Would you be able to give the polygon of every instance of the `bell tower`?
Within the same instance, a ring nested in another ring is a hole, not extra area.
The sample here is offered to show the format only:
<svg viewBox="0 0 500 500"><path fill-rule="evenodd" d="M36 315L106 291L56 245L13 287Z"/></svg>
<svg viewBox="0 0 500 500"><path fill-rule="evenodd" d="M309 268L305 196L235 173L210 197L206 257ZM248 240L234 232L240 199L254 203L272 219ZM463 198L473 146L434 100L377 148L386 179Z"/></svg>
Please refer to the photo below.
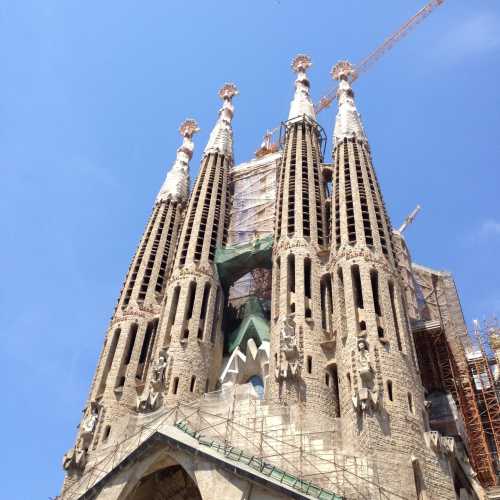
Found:
<svg viewBox="0 0 500 500"><path fill-rule="evenodd" d="M104 344L92 384L89 399L80 425L75 447L65 455L63 465L69 476L79 474L85 466L88 454L119 439L123 431L122 425L125 421L119 417L130 415L136 405L136 401L143 393L156 339L161 306L176 247L177 239L189 193L189 162L192 156L194 147L192 136L199 130L194 120L187 120L179 127L183 142L177 152L176 159L165 180L156 198L152 213L129 269L105 338Z"/></svg>
<svg viewBox="0 0 500 500"><path fill-rule="evenodd" d="M279 172L274 237L271 342L271 368L267 391L268 396L290 403L307 401L308 409L321 412L333 417L337 415L338 405L336 386L336 366L329 363L329 356L325 347L331 341L330 314L326 312L330 308L331 294L325 292L329 275L322 271L322 261L328 254L328 241L325 206L326 195L320 169L322 160L321 144L323 131L317 122L309 91L310 84L306 72L311 63L309 56L299 55L293 59L292 68L297 75L294 96L290 106L288 121L283 125L285 130L285 143ZM329 297L325 304L324 295Z"/></svg>
<svg viewBox="0 0 500 500"><path fill-rule="evenodd" d="M204 392L214 389L219 375L222 358L223 340L220 327L222 319L223 295L214 264L215 248L226 243L227 237L230 198L229 187L229 171L233 164L233 136L231 124L234 111L232 98L238 94L235 84L225 84L218 93L223 102L218 119L211 133L201 161L200 170L190 197L183 223L172 273L170 278L160 326L160 342L157 349L157 358L167 353L167 365L165 369L165 383L161 390L167 405L179 400L188 401L200 398Z"/></svg>

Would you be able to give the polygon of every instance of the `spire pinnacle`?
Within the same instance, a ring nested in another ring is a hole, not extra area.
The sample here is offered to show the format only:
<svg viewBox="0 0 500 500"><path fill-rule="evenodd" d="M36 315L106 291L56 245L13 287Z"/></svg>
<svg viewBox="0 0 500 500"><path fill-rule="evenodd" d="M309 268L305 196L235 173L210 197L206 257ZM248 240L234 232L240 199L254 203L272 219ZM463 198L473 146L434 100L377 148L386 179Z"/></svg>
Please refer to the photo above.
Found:
<svg viewBox="0 0 500 500"><path fill-rule="evenodd" d="M311 60L308 55L300 54L293 59L291 67L297 75L295 82L295 93L290 106L289 119L297 118L306 115L315 120L316 116L314 111L314 107L309 93L310 83L306 73L307 69L312 65Z"/></svg>
<svg viewBox="0 0 500 500"><path fill-rule="evenodd" d="M352 64L347 61L340 61L331 69L331 74L334 79L339 81L339 86L337 91L338 103L338 110L334 132L334 147L345 138L351 138L355 137L362 140L367 141L360 115L355 106L354 95L350 84L355 76L356 72Z"/></svg>
<svg viewBox="0 0 500 500"><path fill-rule="evenodd" d="M234 113L234 107L232 103L232 98L238 94L237 87L232 83L226 83L219 91L218 95L223 101L222 107L219 111L219 117L211 133L207 144L204 151L205 154L212 152L218 152L232 158L233 154L232 141L232 130L231 123Z"/></svg>
<svg viewBox="0 0 500 500"><path fill-rule="evenodd" d="M191 119L187 119L180 126L179 131L183 139L182 145L177 150L176 159L171 169L167 174L166 178L156 198L157 203L170 199L174 201L186 202L189 194L189 162L193 155L194 145L192 138L195 133L200 130L195 120Z"/></svg>

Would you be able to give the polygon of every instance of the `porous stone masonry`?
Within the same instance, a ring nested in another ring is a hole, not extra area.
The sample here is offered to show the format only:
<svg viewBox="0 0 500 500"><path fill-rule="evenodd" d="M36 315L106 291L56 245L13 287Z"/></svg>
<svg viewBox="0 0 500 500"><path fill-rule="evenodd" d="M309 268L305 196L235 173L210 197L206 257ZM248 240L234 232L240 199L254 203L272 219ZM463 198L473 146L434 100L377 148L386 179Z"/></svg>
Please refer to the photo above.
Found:
<svg viewBox="0 0 500 500"><path fill-rule="evenodd" d="M282 149L271 143L271 130L253 159L234 168L232 127L234 84L225 84L218 94L223 103L202 156L198 175L190 194L188 166L193 152L192 137L199 127L190 119L180 127L183 142L159 192L152 213L129 270L108 330L74 446L62 459L66 474L61 499L143 500L147 498L244 499L306 498L341 499L439 499L482 500L485 496L470 463L476 467L482 482L482 468L467 459L470 450L484 457L489 448L485 440L473 440L467 426L478 407L464 404L464 383L473 383L456 367L468 365L464 349L467 333L452 275L412 264L410 252L401 233L392 228L372 161L371 152L351 86L354 68L343 60L332 71L338 82L338 111L333 132L333 164L323 164L324 131L317 122L306 72L311 63L306 55L298 55L291 65L297 76L288 119L282 126ZM488 459L489 484L495 481L492 457ZM500 363L500 339L490 339ZM331 172L332 194L327 183Z"/></svg>
<svg viewBox="0 0 500 500"><path fill-rule="evenodd" d="M187 120L179 128L184 141L177 152L176 159L156 199L152 213L131 264L121 291L120 296L108 329L75 445L65 456L63 464L70 476L80 474L91 454L100 447L108 445L120 437L123 431L124 419L130 412L143 391L156 340L161 303L165 292L165 287L172 264L178 234L188 196L189 175L188 166L194 148L191 138L198 129L194 120Z"/></svg>
<svg viewBox="0 0 500 500"><path fill-rule="evenodd" d="M333 157L334 169L332 204L332 240L331 273L333 284L336 351L340 384L340 414L344 422L344 430L359 453L381 457L401 455L401 466L397 473L407 478L408 489L401 492L404 496L414 494L415 484L413 477L421 476L422 480L416 484L417 491L434 497L453 498L454 494L450 472L424 444L423 435L427 428L423 386L419 377L414 346L404 299L404 292L392 242L391 227L371 159L369 146L354 104L354 95L349 84L352 69L348 64L340 63L333 70L334 77L340 80L338 95L339 109L335 128ZM395 471L381 470L389 478Z"/></svg>
<svg viewBox="0 0 500 500"><path fill-rule="evenodd" d="M220 372L223 342L220 326L222 319L223 295L213 262L216 248L227 241L228 222L230 203L229 182L229 170L233 164L231 120L233 116L232 98L237 94L236 87L227 83L218 93L223 101L218 120L212 132L201 162L200 170L190 199L179 240L173 271L169 281L167 295L161 321L159 350L164 348L168 353L163 397L168 404L181 400L194 400L215 387Z"/></svg>
<svg viewBox="0 0 500 500"><path fill-rule="evenodd" d="M336 367L332 360L332 350L330 325L331 305L328 279L323 278L322 263L328 243L325 208L326 195L320 172L322 158L320 142L322 130L315 120L314 110L309 95L309 82L305 72L310 65L309 57L300 55L294 59L292 67L297 74L295 94L290 107L289 119L285 124L285 144L279 172L274 237L270 375L267 390L267 396L289 403L305 401L312 412L319 411L333 417L337 416L338 407Z"/></svg>

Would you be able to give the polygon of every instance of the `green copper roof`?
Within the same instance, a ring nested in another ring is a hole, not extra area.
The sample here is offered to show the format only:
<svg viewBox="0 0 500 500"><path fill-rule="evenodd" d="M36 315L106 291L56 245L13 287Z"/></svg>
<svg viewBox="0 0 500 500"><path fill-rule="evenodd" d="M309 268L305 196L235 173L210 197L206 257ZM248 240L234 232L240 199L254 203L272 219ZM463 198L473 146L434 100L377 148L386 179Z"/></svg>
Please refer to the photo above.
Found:
<svg viewBox="0 0 500 500"><path fill-rule="evenodd" d="M225 338L227 352L231 353L239 346L241 351L245 353L248 339L253 339L258 347L265 341L269 341L269 323L265 318L263 308L261 302L255 297L249 297L244 309L243 319L239 327L228 335Z"/></svg>
<svg viewBox="0 0 500 500"><path fill-rule="evenodd" d="M244 244L222 247L217 247L214 262L215 262L221 283L226 290L232 284L251 270L257 268L261 268L272 269L272 255L273 237L270 235Z"/></svg>

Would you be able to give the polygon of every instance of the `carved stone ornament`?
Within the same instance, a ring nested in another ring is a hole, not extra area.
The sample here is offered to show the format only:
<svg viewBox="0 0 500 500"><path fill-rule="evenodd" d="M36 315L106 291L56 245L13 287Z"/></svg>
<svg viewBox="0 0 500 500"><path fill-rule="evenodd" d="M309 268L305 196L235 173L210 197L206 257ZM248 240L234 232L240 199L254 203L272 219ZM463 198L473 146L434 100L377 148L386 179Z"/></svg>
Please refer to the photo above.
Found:
<svg viewBox="0 0 500 500"><path fill-rule="evenodd" d="M291 68L292 66L293 71L298 73L300 71L306 71L312 64L311 60L309 56L304 54L297 54L292 61Z"/></svg>
<svg viewBox="0 0 500 500"><path fill-rule="evenodd" d="M80 426L80 444L81 448L85 450L89 447L92 440L97 423L99 415L99 411L100 405L96 402L91 402L89 406L87 414L84 418Z"/></svg>
<svg viewBox="0 0 500 500"><path fill-rule="evenodd" d="M195 120L191 119L187 119L181 125L179 130L183 140L182 145L178 148L175 162L168 173L157 197L157 202L165 201L170 199L174 201L186 203L189 195L189 162L192 158L194 147L192 136L200 130Z"/></svg>
<svg viewBox="0 0 500 500"><path fill-rule="evenodd" d="M86 463L87 451L93 439L99 417L100 405L98 402L92 401L85 410L86 415L84 417L80 425L80 434L76 446L72 448L64 455L62 464L64 469L69 473L80 473L84 470Z"/></svg>
<svg viewBox="0 0 500 500"><path fill-rule="evenodd" d="M217 152L231 158L233 154L233 144L231 123L234 113L234 107L231 99L239 93L236 87L233 83L226 83L219 91L218 95L223 100L223 104L219 111L219 116L215 125L210 134L204 153Z"/></svg>
<svg viewBox="0 0 500 500"><path fill-rule="evenodd" d="M379 403L379 396L380 392L376 384L376 374L371 362L368 343L364 337L359 337L357 345L357 372L359 376L360 386L356 389L352 398L353 405L356 410L364 412L370 411L376 409Z"/></svg>
<svg viewBox="0 0 500 500"><path fill-rule="evenodd" d="M343 60L336 63L332 68L330 73L333 79L338 80L342 77L346 77L349 78L353 77L356 73L354 66L347 60Z"/></svg>
<svg viewBox="0 0 500 500"><path fill-rule="evenodd" d="M162 392L165 386L165 373L167 365L167 354L165 349L162 349L157 360L152 365L151 377L146 395L137 399L137 411L152 411L158 408L160 401Z"/></svg>
<svg viewBox="0 0 500 500"><path fill-rule="evenodd" d="M86 464L86 459L87 451L80 448L78 445L74 448L72 448L63 456L62 466L64 470L70 474L79 473L83 472Z"/></svg>
<svg viewBox="0 0 500 500"><path fill-rule="evenodd" d="M299 352L297 339L295 329L289 320L285 319L280 329L279 337L280 343L279 359L276 367L275 368L275 376L277 380L281 380L289 378L294 378L298 376L300 368L299 363Z"/></svg>
<svg viewBox="0 0 500 500"><path fill-rule="evenodd" d="M289 120L296 119L302 119L302 117L306 116L315 120L316 116L315 115L314 106L311 99L309 91L310 84L306 74L307 69L312 65L311 60L308 55L300 54L292 60L292 69L297 75L295 82L295 92L290 107L289 116Z"/></svg>

